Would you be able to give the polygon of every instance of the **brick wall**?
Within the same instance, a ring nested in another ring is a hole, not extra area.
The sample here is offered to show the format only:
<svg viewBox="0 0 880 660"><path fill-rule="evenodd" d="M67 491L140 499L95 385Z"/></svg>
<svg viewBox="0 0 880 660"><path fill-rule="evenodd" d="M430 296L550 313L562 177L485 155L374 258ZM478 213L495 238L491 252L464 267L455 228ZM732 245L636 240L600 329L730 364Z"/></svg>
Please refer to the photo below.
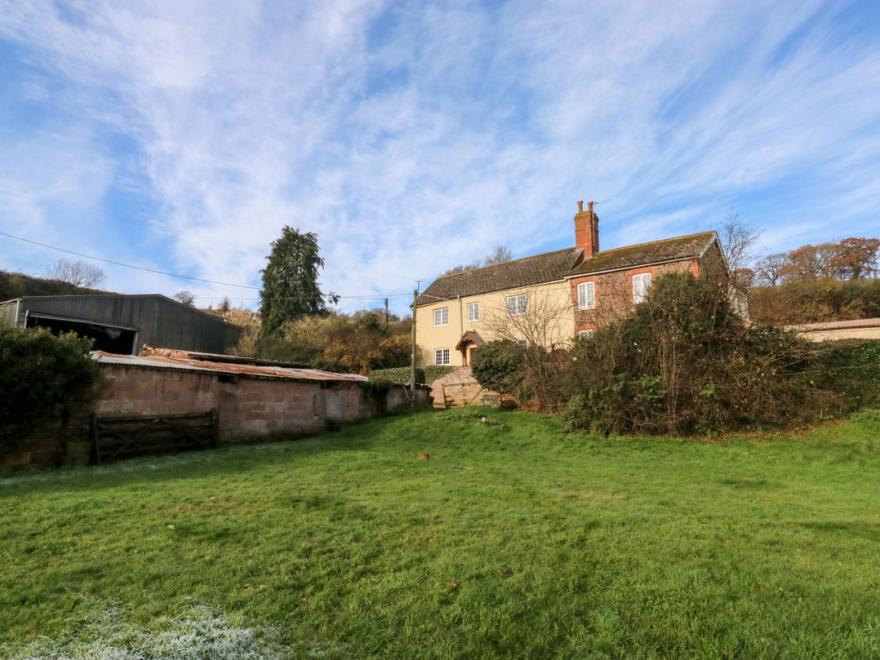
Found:
<svg viewBox="0 0 880 660"><path fill-rule="evenodd" d="M276 435L289 437L294 435L315 433L336 426L407 408L410 404L409 395L402 387L396 387L383 394L385 401L377 401L356 382L301 381L233 376L226 374L150 368L128 365L102 364L105 385L94 409L98 415L148 415L205 412L218 409L220 442L232 443ZM44 466L86 462L89 450L82 451L87 440L88 414L69 420L63 429L60 423L39 430L26 439L12 444L0 457L0 466ZM416 390L418 406L428 404L428 388Z"/></svg>
<svg viewBox="0 0 880 660"><path fill-rule="evenodd" d="M699 275L699 262L696 259L637 268L609 273L579 277L571 280L571 290L572 300L575 311L575 325L576 331L595 329L631 313L634 308L632 293L632 276L643 273L651 273L652 281L664 274L675 272L690 272L695 276ZM582 310L578 309L577 285L583 282L595 282L596 307L591 310Z"/></svg>
<svg viewBox="0 0 880 660"><path fill-rule="evenodd" d="M257 378L185 371L173 369L156 369L117 365L103 365L108 385L97 407L97 414L144 414L196 412L218 409L221 441L228 442L276 434L297 434L318 432L328 427L349 423L374 416L384 409L393 412L409 405L408 394L401 388L394 388L388 392L385 405L377 405L357 382L303 381ZM421 404L427 403L427 392L420 390Z"/></svg>

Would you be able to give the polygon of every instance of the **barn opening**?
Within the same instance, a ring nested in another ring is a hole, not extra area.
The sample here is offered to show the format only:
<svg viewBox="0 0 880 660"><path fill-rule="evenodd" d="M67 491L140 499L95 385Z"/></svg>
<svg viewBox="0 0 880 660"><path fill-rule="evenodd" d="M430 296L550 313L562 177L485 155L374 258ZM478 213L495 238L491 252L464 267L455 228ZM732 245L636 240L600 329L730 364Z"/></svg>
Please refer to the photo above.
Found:
<svg viewBox="0 0 880 660"><path fill-rule="evenodd" d="M80 336L93 339L93 350L100 350L108 353L132 355L137 353L137 328L96 322L87 320L37 314L28 314L26 323L26 327L46 327L54 334L60 334L66 332L74 332Z"/></svg>

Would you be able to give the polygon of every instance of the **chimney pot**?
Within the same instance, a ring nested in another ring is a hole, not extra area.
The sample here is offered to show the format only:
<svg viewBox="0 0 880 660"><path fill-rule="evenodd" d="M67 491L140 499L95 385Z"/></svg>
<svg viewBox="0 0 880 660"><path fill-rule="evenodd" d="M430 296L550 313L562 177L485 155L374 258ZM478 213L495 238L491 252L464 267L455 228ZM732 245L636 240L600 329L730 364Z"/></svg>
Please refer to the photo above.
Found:
<svg viewBox="0 0 880 660"><path fill-rule="evenodd" d="M583 204L584 204L583 200L579 200L577 203L578 209L578 213L583 212Z"/></svg>

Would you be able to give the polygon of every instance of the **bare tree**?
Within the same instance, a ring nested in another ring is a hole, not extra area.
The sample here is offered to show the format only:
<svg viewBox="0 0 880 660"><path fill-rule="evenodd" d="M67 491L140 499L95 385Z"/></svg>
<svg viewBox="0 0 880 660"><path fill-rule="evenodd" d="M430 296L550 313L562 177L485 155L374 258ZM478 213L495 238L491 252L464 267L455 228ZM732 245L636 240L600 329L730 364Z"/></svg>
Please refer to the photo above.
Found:
<svg viewBox="0 0 880 660"><path fill-rule="evenodd" d="M51 279L62 281L74 286L87 288L97 286L106 279L105 273L100 267L81 261L72 261L65 259L60 259L53 264L47 271L47 276Z"/></svg>
<svg viewBox="0 0 880 660"><path fill-rule="evenodd" d="M460 273L478 268L482 265L480 261L476 261L469 264L461 264L453 267L444 272L441 276L446 276Z"/></svg>
<svg viewBox="0 0 880 660"><path fill-rule="evenodd" d="M502 245L498 245L493 250L484 260L484 265L488 266L507 262L512 259L512 253L510 249Z"/></svg>
<svg viewBox="0 0 880 660"><path fill-rule="evenodd" d="M781 283L785 267L787 263L787 255L783 252L766 256L757 262L755 266L756 283L761 286L775 286Z"/></svg>
<svg viewBox="0 0 880 660"><path fill-rule="evenodd" d="M569 346L573 338L565 334L566 321L571 315L571 302L568 297L539 289L529 289L519 295L525 296L525 306L516 303L509 308L505 305L489 308L485 313L485 322L484 326L492 338L523 342L530 346L537 346L549 351Z"/></svg>
<svg viewBox="0 0 880 660"><path fill-rule="evenodd" d="M498 245L493 250L483 261L477 260L469 264L461 264L449 269L442 274L442 276L451 275L471 270L485 266L495 265L507 262L512 260L512 252L506 246Z"/></svg>
<svg viewBox="0 0 880 660"><path fill-rule="evenodd" d="M721 228L720 240L723 254L731 275L744 268L752 260L754 247L759 235L736 214L732 213L726 219Z"/></svg>
<svg viewBox="0 0 880 660"><path fill-rule="evenodd" d="M517 389L517 396L522 402L530 401L546 409L556 409L563 403L562 385L566 362L561 356L574 344L570 326L571 300L568 295L535 288L524 291L517 296L512 296L507 304L487 310L485 328L492 339L515 341L525 346L523 353L523 377ZM520 296L525 296L524 302Z"/></svg>
<svg viewBox="0 0 880 660"><path fill-rule="evenodd" d="M195 296L189 290L184 290L177 293L173 296L176 300L186 305L193 306L195 301Z"/></svg>

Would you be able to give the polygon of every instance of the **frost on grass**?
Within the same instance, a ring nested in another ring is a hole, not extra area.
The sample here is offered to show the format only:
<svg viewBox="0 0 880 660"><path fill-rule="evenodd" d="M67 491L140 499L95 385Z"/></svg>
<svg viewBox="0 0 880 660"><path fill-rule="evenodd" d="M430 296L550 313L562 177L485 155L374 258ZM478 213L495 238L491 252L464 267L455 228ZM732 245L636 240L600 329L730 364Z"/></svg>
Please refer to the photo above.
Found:
<svg viewBox="0 0 880 660"><path fill-rule="evenodd" d="M225 618L206 608L192 608L184 617L163 621L160 629L156 631L141 630L124 619L116 609L106 610L103 616L89 622L79 630L76 639L56 640L44 638L20 648L0 649L3 656L18 659L86 659L119 660L152 659L234 659L281 658L290 655L277 640L277 634L271 630L255 630L231 625Z"/></svg>

